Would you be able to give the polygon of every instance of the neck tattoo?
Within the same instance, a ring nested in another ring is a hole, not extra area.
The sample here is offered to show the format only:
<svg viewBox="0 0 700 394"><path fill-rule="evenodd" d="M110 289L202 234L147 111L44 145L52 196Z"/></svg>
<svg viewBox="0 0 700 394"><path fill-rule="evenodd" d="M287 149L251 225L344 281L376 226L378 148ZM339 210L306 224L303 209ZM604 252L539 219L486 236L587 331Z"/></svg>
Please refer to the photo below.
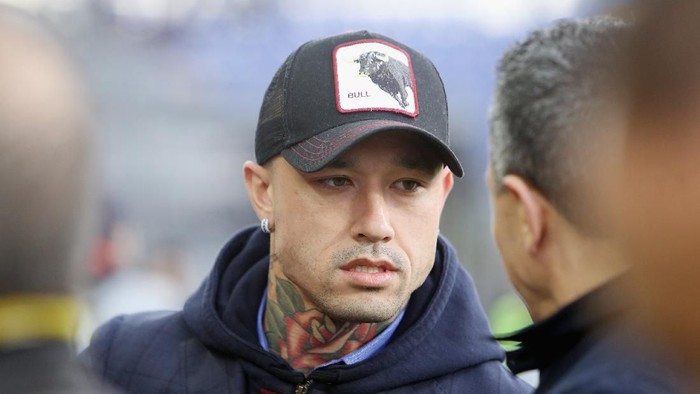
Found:
<svg viewBox="0 0 700 394"><path fill-rule="evenodd" d="M301 371L307 375L316 367L349 354L377 336L391 322L371 323L357 323L341 322L333 319L323 312L316 308L310 308L306 306L297 287L288 280L271 275L270 286L274 285L275 292L268 292L268 299L265 310L264 321L265 332L269 345L270 351L286 360L295 369Z"/></svg>

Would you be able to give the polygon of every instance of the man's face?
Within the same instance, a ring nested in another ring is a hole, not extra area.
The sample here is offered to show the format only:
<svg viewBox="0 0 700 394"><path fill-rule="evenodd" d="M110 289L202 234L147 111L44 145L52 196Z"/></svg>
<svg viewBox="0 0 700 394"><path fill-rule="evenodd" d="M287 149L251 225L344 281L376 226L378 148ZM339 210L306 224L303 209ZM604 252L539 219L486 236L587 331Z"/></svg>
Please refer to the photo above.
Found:
<svg viewBox="0 0 700 394"><path fill-rule="evenodd" d="M315 307L337 320L357 322L379 322L391 320L406 304L412 292L423 283L434 263L440 216L446 198L452 186L452 176L423 138L402 132L384 132L360 142L322 170L312 173L303 173L293 168L280 156L273 160L271 185L273 200L274 231L271 236L272 274L288 279L298 288L308 306Z"/></svg>

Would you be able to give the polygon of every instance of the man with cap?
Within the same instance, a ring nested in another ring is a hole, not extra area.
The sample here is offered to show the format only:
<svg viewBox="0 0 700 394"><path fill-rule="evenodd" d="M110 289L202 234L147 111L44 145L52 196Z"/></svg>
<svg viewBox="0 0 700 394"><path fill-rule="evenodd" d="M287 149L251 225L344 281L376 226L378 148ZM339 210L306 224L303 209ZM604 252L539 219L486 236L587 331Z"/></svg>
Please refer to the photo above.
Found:
<svg viewBox="0 0 700 394"><path fill-rule="evenodd" d="M511 281L526 303L535 324L505 338L521 343L518 349L508 353L508 366L516 373L536 369L541 373L538 393L675 393L684 391L660 351L652 342L641 339L641 332L632 324L635 306L619 293L629 265L608 226L610 189L606 174L614 163L616 142L622 132L619 60L630 30L626 24L608 17L595 17L590 19L560 21L551 26L533 32L506 52L499 66L491 118L491 164L487 176L493 207L493 232Z"/></svg>
<svg viewBox="0 0 700 394"><path fill-rule="evenodd" d="M454 249L439 234L440 213L453 184L453 173L461 177L463 169L448 145L447 106L443 84L433 64L422 54L389 38L363 30L308 42L292 53L276 73L264 97L256 133L256 160L243 165L249 199L262 225L243 229L224 246L209 276L180 312L152 313L118 317L99 328L84 356L101 375L130 392L250 392L261 393L477 392L481 393L524 392L531 390L502 367L503 351L493 340L470 278L459 263Z"/></svg>

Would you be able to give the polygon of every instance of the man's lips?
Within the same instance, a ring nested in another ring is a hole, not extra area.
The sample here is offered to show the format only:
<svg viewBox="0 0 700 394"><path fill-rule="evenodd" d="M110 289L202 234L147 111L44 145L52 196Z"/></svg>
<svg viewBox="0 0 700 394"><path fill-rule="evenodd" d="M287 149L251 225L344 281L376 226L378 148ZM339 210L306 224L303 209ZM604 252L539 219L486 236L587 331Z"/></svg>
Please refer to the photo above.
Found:
<svg viewBox="0 0 700 394"><path fill-rule="evenodd" d="M356 259L339 268L344 272L347 279L354 285L366 288L380 288L389 286L397 277L396 274L397 269L390 261L383 260Z"/></svg>
<svg viewBox="0 0 700 394"><path fill-rule="evenodd" d="M389 261L383 260L356 259L340 267L343 271L362 272L376 273L383 272L392 272L397 270L393 264Z"/></svg>

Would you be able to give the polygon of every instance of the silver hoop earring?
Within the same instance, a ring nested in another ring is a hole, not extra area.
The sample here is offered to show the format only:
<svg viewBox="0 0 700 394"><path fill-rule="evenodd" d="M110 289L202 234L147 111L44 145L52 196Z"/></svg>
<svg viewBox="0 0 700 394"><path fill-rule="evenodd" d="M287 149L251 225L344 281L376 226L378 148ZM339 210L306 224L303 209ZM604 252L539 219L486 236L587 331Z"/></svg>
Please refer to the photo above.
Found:
<svg viewBox="0 0 700 394"><path fill-rule="evenodd" d="M264 233L268 234L271 232L269 226L269 219L265 218L263 220L262 218L260 225L261 229Z"/></svg>

